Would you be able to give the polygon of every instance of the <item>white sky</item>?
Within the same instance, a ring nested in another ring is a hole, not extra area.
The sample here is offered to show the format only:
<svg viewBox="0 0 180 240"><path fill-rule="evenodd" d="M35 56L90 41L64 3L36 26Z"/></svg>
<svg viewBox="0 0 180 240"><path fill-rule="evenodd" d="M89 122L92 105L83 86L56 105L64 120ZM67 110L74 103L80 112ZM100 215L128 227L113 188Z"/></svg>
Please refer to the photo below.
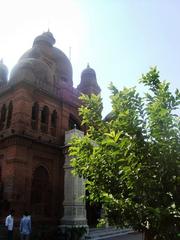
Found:
<svg viewBox="0 0 180 240"><path fill-rule="evenodd" d="M74 86L78 85L80 81L80 74L89 61L91 67L95 69L97 76L98 83L102 90L102 94L104 105L104 115L110 111L109 91L107 88L111 80L119 89L125 86L133 86L138 85L138 80L142 73L147 72L150 66L157 65L163 80L166 79L171 82L172 89L180 88L180 83L179 79L180 73L180 29L179 25L180 19L180 0L169 0L50 0L52 1L34 0L29 1L25 0L0 0L0 28L1 32L0 41L0 58L4 58L4 62L8 67L10 71L24 52L31 48L34 38L49 28L56 40L55 46L59 48L69 57L69 47L71 47L71 60L73 68L73 78ZM143 91L139 85L138 90Z"/></svg>

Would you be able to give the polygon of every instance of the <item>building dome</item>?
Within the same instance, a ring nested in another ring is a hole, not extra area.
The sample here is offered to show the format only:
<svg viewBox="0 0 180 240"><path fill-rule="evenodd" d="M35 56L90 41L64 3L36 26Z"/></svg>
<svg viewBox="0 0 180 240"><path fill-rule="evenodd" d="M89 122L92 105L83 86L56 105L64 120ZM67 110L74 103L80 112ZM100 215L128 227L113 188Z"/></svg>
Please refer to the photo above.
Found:
<svg viewBox="0 0 180 240"><path fill-rule="evenodd" d="M7 69L6 65L4 65L2 58L0 61L0 84L1 86L7 83L8 73L8 67Z"/></svg>
<svg viewBox="0 0 180 240"><path fill-rule="evenodd" d="M78 88L78 90L85 94L90 94L94 93L95 94L99 94L101 90L97 83L96 74L95 70L91 68L90 68L89 64L88 64L86 69L83 70L81 74L81 81L77 88Z"/></svg>
<svg viewBox="0 0 180 240"><path fill-rule="evenodd" d="M48 31L49 32L44 32L44 33L38 36L34 39L33 45L44 43L49 45L52 46L56 43L54 42L56 42L54 37L52 33Z"/></svg>
<svg viewBox="0 0 180 240"><path fill-rule="evenodd" d="M15 66L12 71L11 74L10 78L11 82L18 82L22 80L29 81L27 82L35 83L38 81L40 81L46 83L51 83L53 78L52 74L48 66L42 61L38 59L31 58L23 59L16 65Z"/></svg>
<svg viewBox="0 0 180 240"><path fill-rule="evenodd" d="M54 42L55 44L55 39L49 31L35 38L32 48L23 54L18 63L13 70L10 79L11 82L24 80L21 77L21 72L23 68L24 73L27 69L28 74L32 71L35 77L35 79L37 82L42 75L46 74L45 81L49 82L52 86L60 86L62 82L69 85L73 85L72 78L72 67L70 62L66 55L62 51L57 48L53 47ZM37 69L36 62L40 67L39 72Z"/></svg>
<svg viewBox="0 0 180 240"><path fill-rule="evenodd" d="M81 81L85 82L86 83L90 81L91 84L92 81L96 81L96 73L94 69L90 68L89 64L88 64L86 69L83 70L81 74Z"/></svg>

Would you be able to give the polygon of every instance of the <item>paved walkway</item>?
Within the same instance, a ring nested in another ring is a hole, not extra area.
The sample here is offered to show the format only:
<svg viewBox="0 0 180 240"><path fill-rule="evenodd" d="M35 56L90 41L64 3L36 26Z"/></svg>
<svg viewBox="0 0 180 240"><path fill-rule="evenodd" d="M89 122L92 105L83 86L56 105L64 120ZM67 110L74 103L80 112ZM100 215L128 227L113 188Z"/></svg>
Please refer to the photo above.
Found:
<svg viewBox="0 0 180 240"><path fill-rule="evenodd" d="M107 240L144 240L142 234L136 233L131 233L133 234L129 234L117 237L110 238Z"/></svg>

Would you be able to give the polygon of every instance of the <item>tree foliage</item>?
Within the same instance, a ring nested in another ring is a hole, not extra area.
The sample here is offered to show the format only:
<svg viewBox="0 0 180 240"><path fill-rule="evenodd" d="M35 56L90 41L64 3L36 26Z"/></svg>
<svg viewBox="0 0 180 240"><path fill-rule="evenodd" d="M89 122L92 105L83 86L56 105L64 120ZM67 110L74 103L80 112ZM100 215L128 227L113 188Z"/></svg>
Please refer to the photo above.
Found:
<svg viewBox="0 0 180 240"><path fill-rule="evenodd" d="M110 85L111 95L112 111L103 121L102 116L102 100L100 96L90 95L81 97L83 104L80 109L80 114L82 118L82 124L87 125L87 130L86 135L82 138L74 138L71 143L70 154L75 157L71 160L74 168L74 173L84 177L86 179L86 185L90 193L90 200L103 203L109 222L122 227L131 226L135 229L147 232L151 239L176 239L180 218L180 119L176 114L180 101L180 93L177 89L173 95L169 88L169 83L160 81L159 77L159 73L156 68L151 68L149 72L141 77L140 82L148 87L147 93L142 97L137 93L136 88L125 88L119 91L113 84Z"/></svg>

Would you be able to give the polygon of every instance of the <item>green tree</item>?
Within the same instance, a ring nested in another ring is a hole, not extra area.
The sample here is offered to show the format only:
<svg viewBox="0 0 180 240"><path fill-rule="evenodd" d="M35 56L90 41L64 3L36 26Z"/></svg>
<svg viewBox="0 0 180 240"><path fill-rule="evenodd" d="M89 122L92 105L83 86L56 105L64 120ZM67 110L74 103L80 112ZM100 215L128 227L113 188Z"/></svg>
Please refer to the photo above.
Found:
<svg viewBox="0 0 180 240"><path fill-rule="evenodd" d="M101 97L93 95L80 97L83 103L80 109L80 114L82 118L82 124L88 127L86 134L83 138L73 138L70 149L70 154L75 157L71 161L74 168L74 173L85 178L87 188L90 193L90 199L94 202L102 202L105 208L108 220L111 224L122 227L126 227L130 226L137 230L145 232L146 239L166 240L171 239L177 239L180 218L180 119L176 114L180 101L180 93L177 89L173 95L169 89L169 83L159 81L159 73L156 68L151 68L149 72L140 79L140 82L148 88L147 92L144 97L140 97L135 88L125 88L120 91L112 84L110 86L111 94L112 112L103 120L101 115L103 107Z"/></svg>

